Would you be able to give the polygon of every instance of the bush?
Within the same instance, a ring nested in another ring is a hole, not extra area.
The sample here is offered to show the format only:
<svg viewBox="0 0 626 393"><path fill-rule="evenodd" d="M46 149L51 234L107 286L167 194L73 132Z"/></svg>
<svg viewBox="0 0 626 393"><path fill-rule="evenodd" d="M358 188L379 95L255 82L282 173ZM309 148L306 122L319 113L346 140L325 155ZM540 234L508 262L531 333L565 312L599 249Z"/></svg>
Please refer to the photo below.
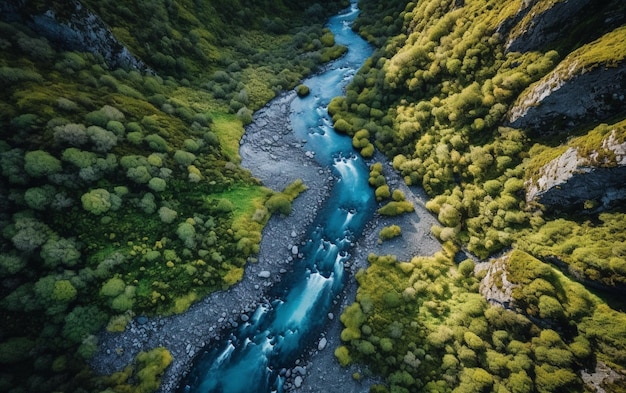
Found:
<svg viewBox="0 0 626 393"><path fill-rule="evenodd" d="M31 151L26 153L24 157L24 168L28 174L34 177L40 177L54 174L62 171L61 161L51 155L48 152L41 150L36 151Z"/></svg>
<svg viewBox="0 0 626 393"><path fill-rule="evenodd" d="M166 141L160 136L156 134L151 134L147 136L146 135L145 140L151 149L157 152L166 152L170 149Z"/></svg>
<svg viewBox="0 0 626 393"><path fill-rule="evenodd" d="M112 148L117 145L117 136L112 132L98 126L89 126L86 131L95 151L102 152L107 152Z"/></svg>
<svg viewBox="0 0 626 393"><path fill-rule="evenodd" d="M196 155L192 153L181 150L176 150L175 155L174 153L174 158L177 163L185 167L187 167L191 165L196 159Z"/></svg>
<svg viewBox="0 0 626 393"><path fill-rule="evenodd" d="M378 209L379 214L387 216L394 216L399 215L405 213L414 211L414 206L410 202L406 201L396 202L398 201L393 201L388 203L384 206Z"/></svg>
<svg viewBox="0 0 626 393"><path fill-rule="evenodd" d="M163 206L159 209L158 213L160 218L163 223L167 223L168 224L174 222L174 221L177 217L177 212L174 210L164 206Z"/></svg>
<svg viewBox="0 0 626 393"><path fill-rule="evenodd" d="M291 203L285 195L281 193L276 193L269 198L265 203L265 205L270 212L273 213L277 212L284 216L291 214L292 208Z"/></svg>
<svg viewBox="0 0 626 393"><path fill-rule="evenodd" d="M158 177L154 177L149 180L148 185L153 191L158 192L163 192L166 188L166 182L165 180Z"/></svg>
<svg viewBox="0 0 626 393"><path fill-rule="evenodd" d="M110 194L106 189L98 188L90 191L82 195L81 200L83 208L88 211L95 215L99 215L108 211L112 207Z"/></svg>
<svg viewBox="0 0 626 393"><path fill-rule="evenodd" d="M86 129L83 124L70 123L64 125L55 127L53 136L56 143L63 144L67 144L73 146L78 146L82 145L86 143L88 139Z"/></svg>
<svg viewBox="0 0 626 393"><path fill-rule="evenodd" d="M377 201L381 201L390 197L391 195L390 190L388 185L384 184L376 188L375 192L375 196Z"/></svg>
<svg viewBox="0 0 626 393"><path fill-rule="evenodd" d="M296 87L296 88L297 95L300 97L305 97L309 95L310 93L310 88L307 86L303 84L301 84Z"/></svg>
<svg viewBox="0 0 626 393"><path fill-rule="evenodd" d="M348 365L352 362L348 348L345 346L340 346L335 350L334 354L341 366L344 367Z"/></svg>
<svg viewBox="0 0 626 393"><path fill-rule="evenodd" d="M401 228L397 225L390 225L392 226L387 226L381 229L380 233L379 234L379 239L382 240L388 240L401 235Z"/></svg>

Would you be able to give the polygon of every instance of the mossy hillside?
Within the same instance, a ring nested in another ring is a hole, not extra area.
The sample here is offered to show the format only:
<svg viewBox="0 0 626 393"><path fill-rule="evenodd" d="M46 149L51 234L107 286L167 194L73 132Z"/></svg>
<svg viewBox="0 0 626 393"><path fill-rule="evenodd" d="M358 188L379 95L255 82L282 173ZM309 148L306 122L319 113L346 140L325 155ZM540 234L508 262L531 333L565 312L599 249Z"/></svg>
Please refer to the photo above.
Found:
<svg viewBox="0 0 626 393"><path fill-rule="evenodd" d="M512 244L536 254L547 243L552 248L541 255L547 255L561 244L592 241L578 237L570 243L566 240L571 232L552 237L549 232L530 242L524 238L549 227L558 218L525 201L526 170L536 162L548 162L568 147L546 147L544 141L535 141L522 130L502 126L505 113L523 90L552 71L567 54L550 50L521 53L504 51L503 38L494 32L499 24L519 11L520 2L456 2L421 1L383 10L375 1L363 3L364 17L357 24L367 37L386 37L379 49L354 78L344 97L333 100L328 108L338 131L351 135L359 148L371 143L386 153L408 184L421 184L432 198L426 205L442 223L432 230L439 239L464 245L482 259ZM543 266L537 271L530 269L522 287L515 295L523 306L520 313L487 306L477 291L469 260L455 268L449 260L455 248L444 242L450 253L431 258L416 257L410 264L397 261L393 256L370 257L371 267L358 275L359 291L356 303L348 307L341 320L346 327L342 336L346 344L335 351L340 363L363 362L386 377L386 386L377 386L372 391L559 391L584 391L578 371L595 365L594 356L619 370L623 368L621 328L607 324L607 318L623 319L623 313L614 310L576 283L525 253L528 259ZM599 258L619 256L620 228L614 229L618 213L608 213L604 222L593 221L597 239L605 238ZM370 181L382 199L390 195L375 170ZM402 20L402 26L379 23L391 13ZM604 329L617 331L604 341L596 335ZM616 277L605 261L602 275ZM581 148L596 140L595 135L581 142ZM425 276L423 284L415 286L417 274Z"/></svg>
<svg viewBox="0 0 626 393"><path fill-rule="evenodd" d="M609 309L596 297L549 266L519 251L514 251L510 256L508 279L519 285L514 291L515 300L524 311L521 315L498 306L490 306L477 291L478 279L473 275L474 263L467 260L455 266L450 258L455 248L445 244L446 252L430 257L415 257L409 262L399 262L392 256L369 256L370 267L357 275L359 286L356 302L347 308L341 318L345 328L341 335L345 345L336 351L339 361L345 364L365 361L374 371L386 377L387 387L379 386L377 391L449 391L453 392L515 390L547 392L563 389L583 391L583 383L577 373L596 357L614 367L623 367L624 359L620 351L624 344L620 338L623 328L612 325L611 332L604 339L596 334L606 327L607 318L619 316L615 324L623 323L624 316ZM558 319L565 322L562 328L554 328Z"/></svg>
<svg viewBox="0 0 626 393"><path fill-rule="evenodd" d="M348 5L345 1L326 2L323 8L308 2L261 3L257 2L221 2L217 1L195 2L185 0L167 2L151 1L134 4L119 4L112 1L84 2L92 9L96 11L131 50L161 74L175 75L191 80L204 78L214 72L234 65L243 60L243 69L249 61L258 62L261 55L277 59L293 59L294 55L300 56L315 49L308 45L314 40L306 35L316 29L321 30L321 26L311 27L307 30L300 27L323 22L327 16ZM274 45L273 41L288 41L297 26L303 34L290 45ZM289 68L284 66L274 70L277 75L284 69L298 68L297 63L302 63L302 59L294 59Z"/></svg>
<svg viewBox="0 0 626 393"><path fill-rule="evenodd" d="M329 107L337 129L354 136L359 146L375 145L393 158L394 167L403 174L408 184L422 184L430 195L446 195L460 216L449 228L465 242L470 242L471 251L483 257L512 241L506 226L526 226L532 217L523 211L523 200L519 197L515 179L521 179L519 166L524 158L527 140L521 131L497 127L516 93L553 67L557 56L554 52L504 53L495 29L506 15L517 11L509 3L493 2L487 7L468 1L462 8L424 3L414 9L409 6L403 15L405 21L404 32L389 40L389 44L361 69L348 90L345 98L335 99ZM493 194L493 188L486 192L482 184L490 179L500 183L499 190L510 178L511 182L502 196Z"/></svg>
<svg viewBox="0 0 626 393"><path fill-rule="evenodd" d="M557 258L565 263L569 272L579 278L600 282L608 287L623 287L626 283L626 258L623 245L625 240L624 231L624 213L603 213L596 217L584 221L565 218L556 219L548 222L533 231L523 231L517 243L517 247L543 259Z"/></svg>
<svg viewBox="0 0 626 393"><path fill-rule="evenodd" d="M343 53L320 24L297 29L298 19L289 21L289 31L251 30L238 26L239 38L220 38L210 42L224 53L233 50L232 42L237 41L236 58L204 62L190 47L173 45L183 68L154 67L156 74L112 68L98 55L57 50L50 42L21 25L1 23L2 39L0 62L1 97L0 188L2 234L0 271L3 281L0 304L4 315L0 385L3 391L101 391L113 380L97 382L84 366L98 346L96 334L103 327L120 332L134 315L180 313L211 291L226 288L242 278L244 264L258 251L261 230L271 213L290 214L291 202L304 187L300 181L281 193L264 189L238 163L238 142L253 111L280 90L293 85L324 60ZM152 391L164 366L156 357L138 360L140 370L126 382L116 379L114 391ZM145 42L128 27L114 27L122 41ZM196 24L189 14L182 13L177 24ZM163 34L182 40L184 35L166 28ZM164 3L146 3L157 15ZM206 32L198 32L208 44L211 37ZM106 1L101 7L124 8ZM169 6L180 9L182 2L168 2ZM200 63L203 72L191 74Z"/></svg>

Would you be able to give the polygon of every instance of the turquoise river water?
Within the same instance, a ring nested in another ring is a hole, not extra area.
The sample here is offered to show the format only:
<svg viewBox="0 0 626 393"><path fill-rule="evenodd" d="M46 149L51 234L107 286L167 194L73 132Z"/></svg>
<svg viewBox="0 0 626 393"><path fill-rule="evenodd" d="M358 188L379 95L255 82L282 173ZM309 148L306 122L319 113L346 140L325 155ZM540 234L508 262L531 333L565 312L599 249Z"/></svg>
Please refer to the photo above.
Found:
<svg viewBox="0 0 626 393"><path fill-rule="evenodd" d="M283 380L279 373L282 368L289 368L319 334L336 297L343 287L344 265L353 243L362 232L375 207L374 195L368 184L368 168L353 148L349 137L337 134L327 113L327 106L332 98L343 94L343 90L363 63L372 53L371 47L360 37L352 31L350 26L359 12L354 2L351 8L330 19L328 26L335 35L336 42L349 47L346 55L335 61L323 72L303 81L314 92L310 96L292 101L290 120L297 139L307 139L307 149L315 151L315 157L322 166L331 167L338 179L308 233L306 245L300 249L304 257L295 262L294 270L271 291L273 302L259 306L250 319L233 331L220 344L206 347L195 360L191 370L181 384L180 392L211 392L246 393L283 392Z"/></svg>

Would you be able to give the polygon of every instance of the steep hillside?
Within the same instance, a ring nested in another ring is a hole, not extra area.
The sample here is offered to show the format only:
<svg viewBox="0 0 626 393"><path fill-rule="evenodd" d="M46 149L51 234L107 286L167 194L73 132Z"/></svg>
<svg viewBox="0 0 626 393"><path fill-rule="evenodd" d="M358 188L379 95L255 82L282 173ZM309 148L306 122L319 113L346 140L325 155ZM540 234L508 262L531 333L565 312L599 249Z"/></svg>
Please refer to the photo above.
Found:
<svg viewBox="0 0 626 393"><path fill-rule="evenodd" d="M363 1L364 15L358 29L381 48L355 78L344 97L335 99L329 107L337 130L353 136L356 146L374 145L385 153L409 185L421 185L432 198L426 205L441 223L431 230L444 244L444 253L400 263L391 256L371 256L371 267L357 277L360 285L357 301L343 314L345 345L336 352L340 362L361 361L387 377L386 386L375 387L374 391L523 391L527 392L582 391L587 383L614 392L624 388L624 376L614 378L626 365L620 353L625 343L621 326L626 316L607 292L623 294L625 277L624 230L624 189L623 140L626 36L623 2L597 3L585 1L420 1L381 7L377 1ZM459 248L486 262L475 268L469 259L456 266L453 261ZM590 378L586 370L604 369L606 363L615 371ZM601 290L595 298L573 280ZM489 289L482 292L494 305L487 304L478 293L479 286ZM486 259L497 253L501 257L493 261ZM363 149L361 154L368 156L373 149Z"/></svg>
<svg viewBox="0 0 626 393"><path fill-rule="evenodd" d="M258 251L261 230L274 210L290 211L290 202L303 188L295 183L286 194L261 187L239 163L239 140L253 112L281 90L291 88L306 74L345 51L321 23L343 4L328 1L326 8L312 2L65 1L10 0L0 4L0 252L0 390L7 392L98 391L153 391L158 387L160 374L172 358L163 348L141 355L133 368L108 379L93 376L85 361L96 351L99 330L120 331L133 316L179 313L210 292L226 288L241 279L244 264Z"/></svg>

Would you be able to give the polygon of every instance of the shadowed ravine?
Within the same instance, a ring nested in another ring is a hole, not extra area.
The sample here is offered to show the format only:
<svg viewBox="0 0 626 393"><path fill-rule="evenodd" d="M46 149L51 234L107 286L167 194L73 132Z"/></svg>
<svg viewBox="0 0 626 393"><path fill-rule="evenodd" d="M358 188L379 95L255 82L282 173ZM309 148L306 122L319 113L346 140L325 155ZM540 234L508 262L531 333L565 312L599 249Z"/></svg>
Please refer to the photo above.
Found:
<svg viewBox="0 0 626 393"><path fill-rule="evenodd" d="M302 258L294 262L293 271L271 290L273 300L258 307L251 318L235 330L218 345L213 345L200 352L187 376L180 385L182 392L261 392L282 391L283 379L279 374L281 368L290 367L295 359L311 343L308 339L321 329L335 297L342 290L344 265L354 241L361 233L375 206L373 193L368 185L368 168L352 148L350 138L336 134L327 115L327 105L334 96L341 95L346 85L371 52L371 47L349 28L358 13L355 3L350 10L332 18L327 26L333 31L337 43L345 45L350 49L345 56L331 64L326 71L303 82L311 88L311 96L292 101L289 121L297 138L306 142L307 149L315 154L316 159L323 167L330 167L338 179L308 231L306 244L299 250Z"/></svg>

